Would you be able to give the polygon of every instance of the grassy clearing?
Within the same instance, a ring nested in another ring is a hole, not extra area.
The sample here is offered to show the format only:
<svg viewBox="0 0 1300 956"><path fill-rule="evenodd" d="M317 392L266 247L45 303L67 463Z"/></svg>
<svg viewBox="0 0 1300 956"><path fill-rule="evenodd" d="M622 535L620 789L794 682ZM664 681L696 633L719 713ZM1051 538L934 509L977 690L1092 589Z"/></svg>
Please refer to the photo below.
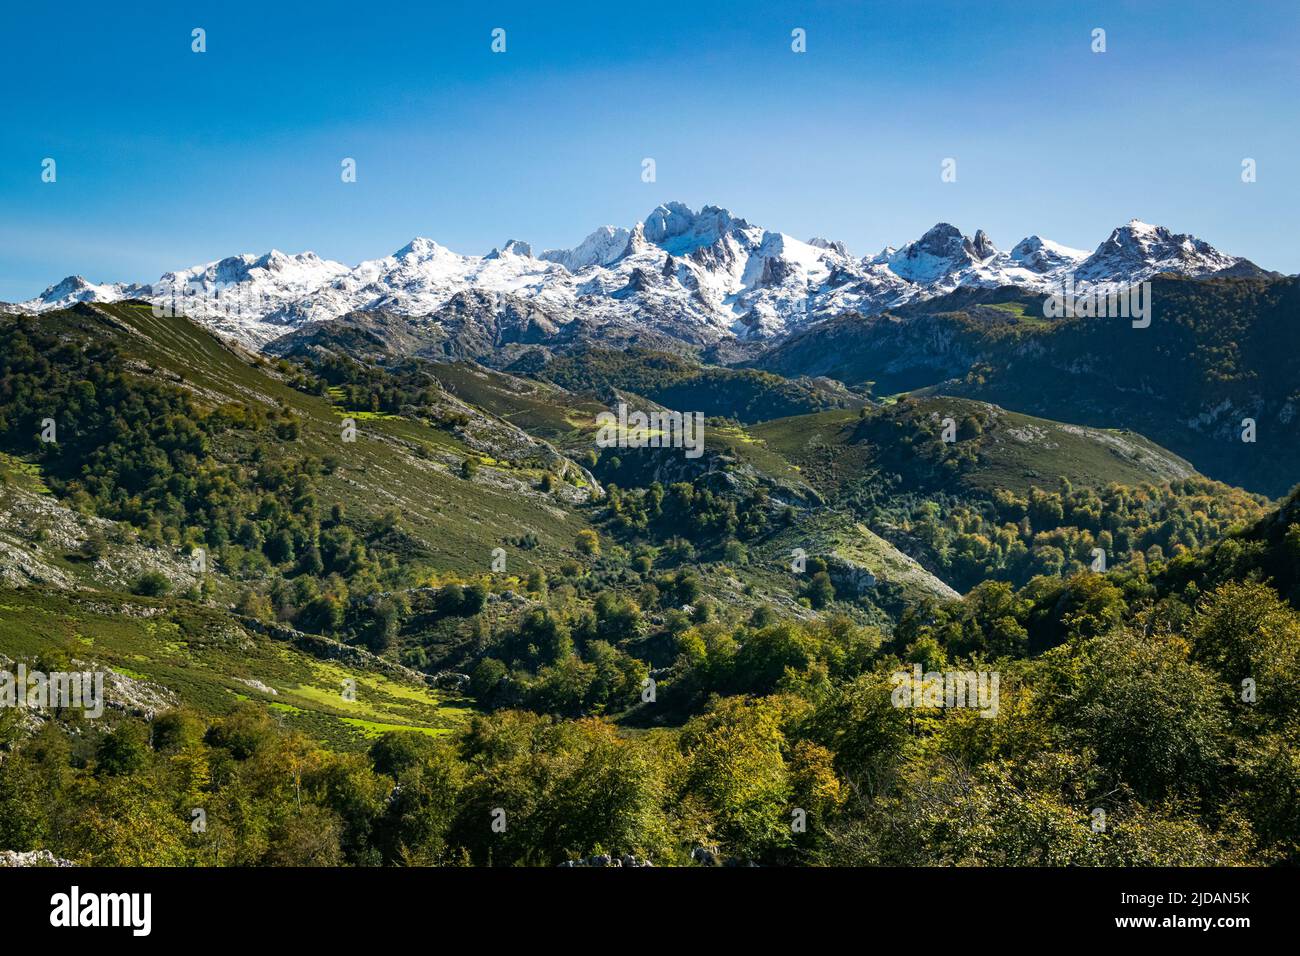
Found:
<svg viewBox="0 0 1300 956"><path fill-rule="evenodd" d="M182 602L155 601L106 593L75 593L29 588L0 591L0 652L11 658L57 660L64 658L94 661L126 676L166 687L183 703L211 716L225 713L240 700L258 700L280 713L287 725L296 726L334 747L362 747L369 730L356 723L430 733L447 733L462 725L472 713L466 702L421 685L403 683L384 674L317 660L290 646L237 627L219 612ZM341 690L345 680L356 681L357 702L344 701Z"/></svg>
<svg viewBox="0 0 1300 956"><path fill-rule="evenodd" d="M51 493L44 481L39 465L0 451L0 486L7 486L34 494L47 495Z"/></svg>

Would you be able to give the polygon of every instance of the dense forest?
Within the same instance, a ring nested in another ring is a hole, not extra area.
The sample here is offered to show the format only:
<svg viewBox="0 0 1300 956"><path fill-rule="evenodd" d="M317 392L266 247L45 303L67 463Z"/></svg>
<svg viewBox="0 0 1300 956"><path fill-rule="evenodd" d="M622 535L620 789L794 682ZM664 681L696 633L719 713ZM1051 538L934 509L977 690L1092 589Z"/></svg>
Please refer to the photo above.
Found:
<svg viewBox="0 0 1300 956"><path fill-rule="evenodd" d="M603 716L565 717L596 702L624 706L640 694L642 668L617 660L597 633L636 627L634 604L599 601L594 626L548 606L527 621L475 670L473 685L485 711L452 739L435 741L413 734L386 734L363 753L333 753L277 726L264 710L248 704L217 720L178 710L105 730L56 719L21 743L5 728L10 755L0 764L0 843L102 864L545 864L609 853L680 864L700 856L723 862L866 864L1182 864L1296 862L1300 849L1300 679L1300 614L1260 577L1282 566L1295 593L1300 524L1292 520L1276 542L1259 532L1187 557L1164 573L1036 579L1023 589L987 584L953 605L913 615L889 638L834 617L813 624L682 620L658 687L667 708L694 714L673 728L628 729ZM889 673L916 662L926 669L996 669L1002 674L999 719L983 720L976 711L891 706ZM195 835L173 825L193 807L206 807L209 828ZM794 811L806 814L807 829L791 828ZM508 823L500 834L490 824L500 810ZM1257 691L1242 701L1247 678Z"/></svg>

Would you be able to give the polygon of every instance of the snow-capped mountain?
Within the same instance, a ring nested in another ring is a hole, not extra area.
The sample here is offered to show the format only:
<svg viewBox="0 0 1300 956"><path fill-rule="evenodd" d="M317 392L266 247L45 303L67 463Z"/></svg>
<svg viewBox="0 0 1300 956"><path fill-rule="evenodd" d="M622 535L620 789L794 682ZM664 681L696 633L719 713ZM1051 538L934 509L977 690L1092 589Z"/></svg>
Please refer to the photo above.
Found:
<svg viewBox="0 0 1300 956"><path fill-rule="evenodd" d="M889 256L887 260L890 270L913 284L930 285L942 282L974 266L989 262L997 256L998 251L983 230L978 230L973 238L966 237L956 227L946 223L939 223L919 239L906 245Z"/></svg>
<svg viewBox="0 0 1300 956"><path fill-rule="evenodd" d="M92 283L80 275L68 276L58 283L49 287L32 300L18 304L21 310L36 312L67 307L80 302L109 302L139 296L147 296L152 288L147 285L118 283L104 284Z"/></svg>
<svg viewBox="0 0 1300 956"><path fill-rule="evenodd" d="M1077 278L1092 282L1108 282L1113 275L1122 274L1130 281L1140 281L1162 272L1196 276L1231 270L1246 261L1238 257L1223 254L1202 240L1190 235L1172 233L1164 227L1151 225L1135 219L1114 231L1076 270Z"/></svg>
<svg viewBox="0 0 1300 956"><path fill-rule="evenodd" d="M250 344L259 344L286 330L277 326L281 315L351 270L343 263L322 259L311 251L289 256L275 249L259 257L245 254L226 258L216 262L164 274L142 298L170 307L174 311L208 323L219 331Z"/></svg>
<svg viewBox="0 0 1300 956"><path fill-rule="evenodd" d="M274 250L262 256L240 255L164 275L153 285L96 285L72 276L17 307L33 313L76 303L136 298L168 305L254 347L307 322L333 318L356 310L410 317L433 315L461 293L485 293L488 301L527 301L550 326L560 327L578 318L592 324L627 323L694 343L711 343L727 337L770 338L851 309L868 314L964 288L1014 286L1037 292L1058 290L1067 274L1097 286L1137 282L1164 271L1190 276L1260 271L1246 260L1219 252L1204 241L1134 220L1116 229L1092 254L1031 235L1004 252L980 229L969 237L952 225L940 222L915 241L857 260L841 242L819 237L806 242L752 224L715 205L696 210L675 202L659 206L632 228L602 226L572 249L547 250L536 256L527 242L513 239L483 256L461 255L428 238L416 238L391 255L350 267L307 252L290 256Z"/></svg>
<svg viewBox="0 0 1300 956"><path fill-rule="evenodd" d="M548 250L543 252L539 258L549 261L559 262L572 272L577 272L589 266L605 266L617 260L627 247L631 234L629 229L603 226L592 233L578 246L571 250Z"/></svg>
<svg viewBox="0 0 1300 956"><path fill-rule="evenodd" d="M1039 275L1046 275L1076 266L1090 255L1086 251L1073 249L1034 235L1024 239L1011 250L1009 256L1010 260L1025 269Z"/></svg>

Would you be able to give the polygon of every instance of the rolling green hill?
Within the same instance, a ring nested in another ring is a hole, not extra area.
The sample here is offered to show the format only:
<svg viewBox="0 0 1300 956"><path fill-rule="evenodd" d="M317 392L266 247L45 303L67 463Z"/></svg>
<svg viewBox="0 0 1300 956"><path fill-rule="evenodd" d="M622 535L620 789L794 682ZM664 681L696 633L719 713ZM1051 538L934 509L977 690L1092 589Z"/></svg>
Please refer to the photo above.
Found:
<svg viewBox="0 0 1300 956"><path fill-rule="evenodd" d="M1165 276L1152 281L1153 314L1149 328L1134 329L1122 320L1096 318L1046 322L1029 311L1024 296L1012 295L1003 302L935 302L912 308L906 314L866 318L850 315L814 326L748 363L779 375L825 375L850 384L873 382L878 395L933 388L944 393L982 399L1024 413L1106 429L1126 428L1144 435L1192 462L1205 475L1278 497L1294 485L1300 466L1296 411L1300 404L1300 324L1300 280L1293 278L1241 278L1193 280ZM1242 441L1244 418L1256 421L1255 442Z"/></svg>
<svg viewBox="0 0 1300 956"><path fill-rule="evenodd" d="M613 351L592 346L550 359L536 374L573 392L589 392L604 398L616 391L634 393L669 408L702 412L709 417L728 418L747 423L833 407L857 408L868 403L866 398L831 381L802 378L787 378L751 369L735 369L703 365L682 356L643 349Z"/></svg>
<svg viewBox="0 0 1300 956"><path fill-rule="evenodd" d="M1062 573L1091 564L1095 548L1105 549L1109 563L1155 560L1210 541L1235 526L1258 519L1268 500L1201 477L1186 461L1138 435L1078 426L1017 414L980 401L925 394L856 413L835 411L768 422L752 427L754 437L789 462L836 509L852 514L955 588L963 591L988 578L1024 581L1036 573Z"/></svg>
<svg viewBox="0 0 1300 956"><path fill-rule="evenodd" d="M909 481L984 492L1003 489L1023 494L1031 487L1053 484L1063 475L1075 485L1099 488L1114 483L1131 485L1181 479L1197 474L1191 464L1135 433L1082 427L1015 413L984 402L955 397L925 395L906 399L866 413L835 411L776 420L751 427L752 435L800 467L802 473L826 492L838 491L876 463L886 463L904 473ZM960 444L966 463L950 473L933 454L940 449L915 440L920 431L941 432L944 419L954 421L954 444Z"/></svg>

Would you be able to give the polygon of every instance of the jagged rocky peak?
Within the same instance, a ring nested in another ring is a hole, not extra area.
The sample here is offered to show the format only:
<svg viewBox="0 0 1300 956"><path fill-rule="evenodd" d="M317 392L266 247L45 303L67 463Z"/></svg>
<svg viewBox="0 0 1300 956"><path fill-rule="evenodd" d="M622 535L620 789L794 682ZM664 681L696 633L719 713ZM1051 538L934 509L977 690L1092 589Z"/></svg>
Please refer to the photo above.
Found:
<svg viewBox="0 0 1300 956"><path fill-rule="evenodd" d="M894 273L912 282L925 283L937 281L956 271L991 258L997 254L998 250L983 230L978 230L973 238L965 236L955 225L941 222L930 229L919 239L906 245L888 257L889 267Z"/></svg>
<svg viewBox="0 0 1300 956"><path fill-rule="evenodd" d="M1191 276L1205 275L1240 266L1247 260L1222 253L1203 240L1188 234L1176 234L1164 227L1134 219L1112 231L1110 235L1080 267L1080 274L1087 278L1101 280L1116 278L1144 278L1162 271L1168 271Z"/></svg>
<svg viewBox="0 0 1300 956"><path fill-rule="evenodd" d="M1170 259L1194 260L1198 258L1218 258L1235 262L1235 257L1224 256L1206 242L1188 234L1175 234L1165 227L1146 223L1134 218L1126 224L1113 230L1109 238L1098 247L1097 252L1150 259Z"/></svg>
<svg viewBox="0 0 1300 956"><path fill-rule="evenodd" d="M651 244L647 238L644 224L638 222L629 233L625 246L620 258L627 258L650 249Z"/></svg>
<svg viewBox="0 0 1300 956"><path fill-rule="evenodd" d="M290 299L310 293L350 271L349 267L335 261L323 259L311 251L292 255L273 249L260 256L245 254L232 256L184 270L164 274L152 287L146 287L149 294L164 297L184 289L204 288L208 289L237 286L255 289L267 302L279 307Z"/></svg>
<svg viewBox="0 0 1300 956"><path fill-rule="evenodd" d="M532 249L530 244L521 240L509 239L499 250L495 248L484 258L491 259L497 259L507 255L517 256L527 258L533 258Z"/></svg>
<svg viewBox="0 0 1300 956"><path fill-rule="evenodd" d="M92 288L92 284L81 275L72 275L51 286L47 287L41 294L42 299L60 298L77 292Z"/></svg>
<svg viewBox="0 0 1300 956"><path fill-rule="evenodd" d="M997 254L998 250L984 231L979 228L967 247L967 251L980 260L988 259Z"/></svg>
<svg viewBox="0 0 1300 956"><path fill-rule="evenodd" d="M195 275L201 274L215 281L227 283L235 283L245 281L248 277L250 270L259 258L248 254L225 257L210 265L199 273L191 273Z"/></svg>
<svg viewBox="0 0 1300 956"><path fill-rule="evenodd" d="M704 206L697 214L682 202L671 202L657 207L644 219L643 228L646 240L674 254L681 255L700 247L712 245L725 235L744 232L753 228L744 220L733 216L728 210L712 205Z"/></svg>
<svg viewBox="0 0 1300 956"><path fill-rule="evenodd" d="M813 237L807 241L807 244L816 248L835 253L846 258L850 258L850 254L845 243L837 240L831 240L821 237Z"/></svg>

